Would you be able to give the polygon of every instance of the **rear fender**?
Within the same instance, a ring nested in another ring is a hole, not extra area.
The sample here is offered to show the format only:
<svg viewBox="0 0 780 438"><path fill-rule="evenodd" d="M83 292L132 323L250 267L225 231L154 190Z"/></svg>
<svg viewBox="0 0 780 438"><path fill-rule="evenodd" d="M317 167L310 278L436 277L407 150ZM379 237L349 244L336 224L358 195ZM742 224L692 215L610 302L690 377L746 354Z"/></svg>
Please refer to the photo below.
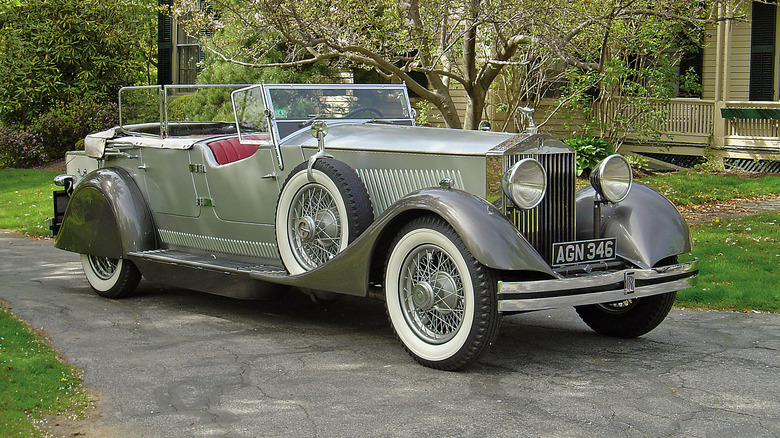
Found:
<svg viewBox="0 0 780 438"><path fill-rule="evenodd" d="M128 252L149 250L157 248L157 241L151 214L137 185L129 173L119 168L102 168L91 172L82 179L72 194L63 217L62 224L55 241L55 247L83 254L114 258L124 258Z"/></svg>
<svg viewBox="0 0 780 438"><path fill-rule="evenodd" d="M617 252L619 256L646 270L665 258L689 252L693 247L689 228L683 217L670 201L660 194L646 186L634 182L626 199L617 204L607 204L602 207L601 232L600 237L615 237L617 241ZM594 188L586 187L577 192L576 199L577 221L577 240L593 239Z"/></svg>

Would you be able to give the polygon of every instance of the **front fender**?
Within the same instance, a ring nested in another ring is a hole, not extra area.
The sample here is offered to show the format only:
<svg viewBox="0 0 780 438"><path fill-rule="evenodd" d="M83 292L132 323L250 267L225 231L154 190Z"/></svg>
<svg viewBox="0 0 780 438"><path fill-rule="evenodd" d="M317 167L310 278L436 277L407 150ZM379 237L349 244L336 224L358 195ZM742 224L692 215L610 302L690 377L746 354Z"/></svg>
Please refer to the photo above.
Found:
<svg viewBox="0 0 780 438"><path fill-rule="evenodd" d="M683 217L670 201L660 194L646 186L634 182L626 199L617 204L607 204L602 207L601 237L615 237L617 241L617 249L618 255L644 269L652 267L664 258L688 252L693 248L689 228ZM593 239L593 202L595 191L591 186L578 191L576 196L577 226L577 240Z"/></svg>
<svg viewBox="0 0 780 438"><path fill-rule="evenodd" d="M454 228L476 260L492 269L534 271L556 277L549 266L505 216L492 205L480 198L459 190L430 188L409 194L392 205L362 234L343 251L326 263L310 271L298 275L283 277L253 272L252 277L262 280L321 290L357 295L365 295L368 289L371 261L375 257L384 257L386 254L376 254L379 242L394 237L385 235L400 228L399 221L404 223L412 217L431 213L439 215Z"/></svg>
<svg viewBox="0 0 780 438"><path fill-rule="evenodd" d="M127 172L118 168L102 168L94 171L84 177L75 189L67 205L60 230L56 236L55 247L83 254L114 258L124 258L128 252L156 249L156 237L151 215L138 186Z"/></svg>

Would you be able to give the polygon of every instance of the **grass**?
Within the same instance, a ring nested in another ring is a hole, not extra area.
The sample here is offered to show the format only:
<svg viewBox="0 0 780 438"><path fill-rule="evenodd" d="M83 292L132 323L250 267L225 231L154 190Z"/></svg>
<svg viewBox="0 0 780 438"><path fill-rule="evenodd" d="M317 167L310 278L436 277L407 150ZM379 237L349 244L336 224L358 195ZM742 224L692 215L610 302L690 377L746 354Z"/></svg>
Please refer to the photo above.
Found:
<svg viewBox="0 0 780 438"><path fill-rule="evenodd" d="M780 194L780 176L774 175L755 176L743 173L737 174L719 173L676 172L651 175L638 178L637 181L654 189L670 199L675 205L698 204L716 201L724 201L736 198L754 197L766 195Z"/></svg>
<svg viewBox="0 0 780 438"><path fill-rule="evenodd" d="M6 229L34 236L49 236L49 218L53 215L52 192L55 188L52 180L59 172L36 169L0 169L0 229Z"/></svg>
<svg viewBox="0 0 780 438"><path fill-rule="evenodd" d="M35 334L31 328L13 315L6 306L0 304L0 436L6 437L19 436L46 436L34 426L33 421L47 414L66 415L70 417L82 416L89 402L77 369L64 363L54 350L45 342L44 338Z"/></svg>
<svg viewBox="0 0 780 438"><path fill-rule="evenodd" d="M778 282L780 271L780 212L772 212L738 219L723 221L693 228L694 248L692 255L700 258L700 273L698 285L693 288L681 291L677 295L676 305L687 307L744 311L753 309L780 313L780 288Z"/></svg>

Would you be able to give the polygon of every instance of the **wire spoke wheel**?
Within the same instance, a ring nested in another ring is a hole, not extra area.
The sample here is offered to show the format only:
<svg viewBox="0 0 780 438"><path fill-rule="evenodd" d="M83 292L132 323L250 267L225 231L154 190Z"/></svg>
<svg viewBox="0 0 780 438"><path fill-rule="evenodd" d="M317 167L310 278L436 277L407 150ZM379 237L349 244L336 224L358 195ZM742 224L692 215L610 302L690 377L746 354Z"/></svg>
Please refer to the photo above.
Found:
<svg viewBox="0 0 780 438"><path fill-rule="evenodd" d="M96 276L103 280L109 280L115 273L120 260L106 257L88 256L89 262Z"/></svg>
<svg viewBox="0 0 780 438"><path fill-rule="evenodd" d="M423 216L411 221L400 230L392 244L385 271L385 302L390 323L403 346L412 357L423 365L444 370L456 370L464 367L481 357L495 338L500 322L496 299L496 278L494 273L475 259L453 228L441 218L434 216Z"/></svg>
<svg viewBox="0 0 780 438"><path fill-rule="evenodd" d="M418 248L408 256L401 271L401 305L407 322L421 338L433 344L441 344L451 339L458 331L463 323L465 307L463 286L458 269L451 257L439 247L432 245L425 245Z"/></svg>
<svg viewBox="0 0 780 438"><path fill-rule="evenodd" d="M119 259L101 256L81 254L81 261L84 272L90 285L98 295L108 298L123 298L132 294L135 290L141 278L141 273L131 261L124 259Z"/></svg>
<svg viewBox="0 0 780 438"><path fill-rule="evenodd" d="M300 264L308 270L316 267L328 261L338 253L341 247L342 235L341 231L342 219L335 199L325 187L319 184L310 184L299 191L292 202L292 207L288 216L288 231L293 253Z"/></svg>
<svg viewBox="0 0 780 438"><path fill-rule="evenodd" d="M307 162L302 163L292 170L283 185L277 206L275 223L277 243L282 261L291 275L301 274L325 264L343 250L369 226L373 220L373 209L365 187L355 172L344 163L328 158L320 158L314 162L310 174Z"/></svg>

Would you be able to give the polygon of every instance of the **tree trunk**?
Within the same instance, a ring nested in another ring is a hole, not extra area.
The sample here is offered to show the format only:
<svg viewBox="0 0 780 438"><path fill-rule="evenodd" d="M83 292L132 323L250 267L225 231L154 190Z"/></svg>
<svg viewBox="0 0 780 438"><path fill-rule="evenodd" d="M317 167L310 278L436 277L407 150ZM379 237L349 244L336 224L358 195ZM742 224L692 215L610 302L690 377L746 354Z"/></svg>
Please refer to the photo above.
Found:
<svg viewBox="0 0 780 438"><path fill-rule="evenodd" d="M465 122L462 128L473 130L478 129L479 123L483 120L482 118L485 105L485 101L487 93L479 87L475 87L475 90L469 94L469 98L466 109Z"/></svg>

